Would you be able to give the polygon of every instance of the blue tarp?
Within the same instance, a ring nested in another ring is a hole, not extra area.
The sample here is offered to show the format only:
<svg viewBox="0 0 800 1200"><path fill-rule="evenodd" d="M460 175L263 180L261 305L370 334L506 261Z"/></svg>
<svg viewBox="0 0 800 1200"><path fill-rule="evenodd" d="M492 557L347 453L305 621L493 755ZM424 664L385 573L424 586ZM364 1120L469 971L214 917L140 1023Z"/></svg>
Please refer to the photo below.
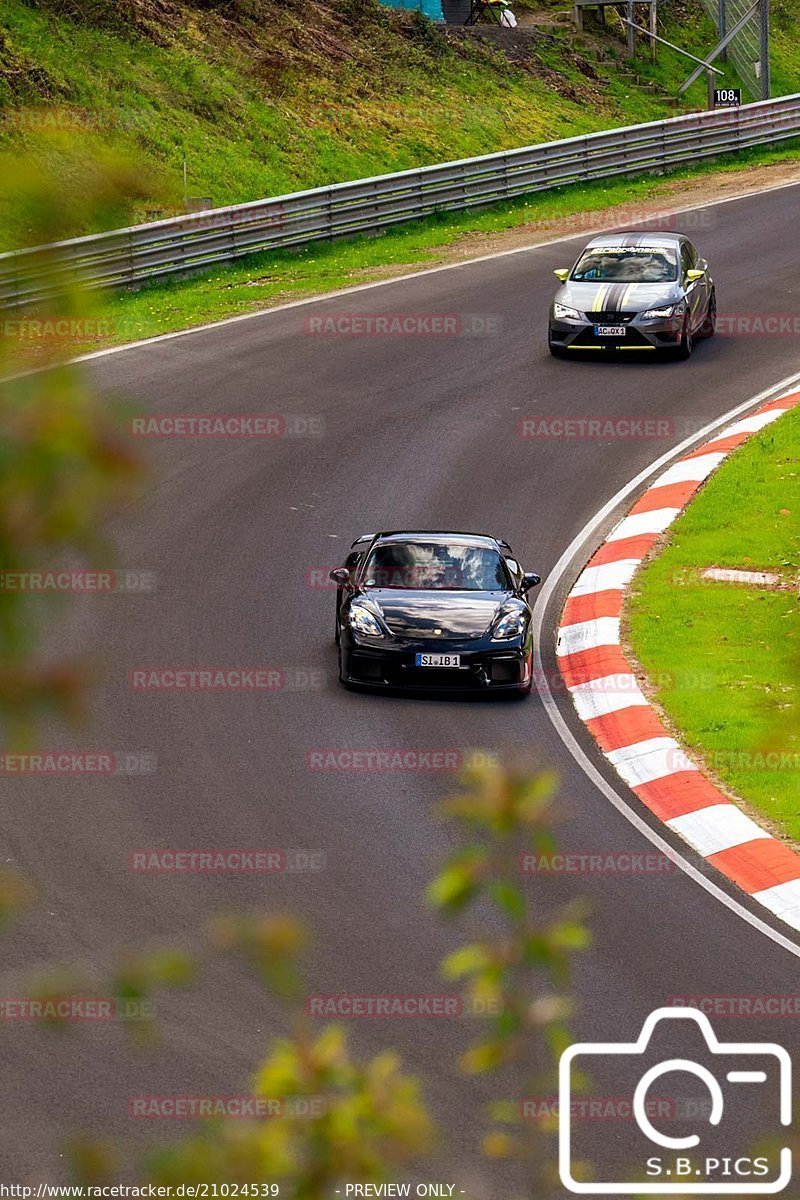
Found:
<svg viewBox="0 0 800 1200"><path fill-rule="evenodd" d="M380 1L390 7L414 10L418 10L431 19L435 21L443 21L444 19L441 0L382 0Z"/></svg>

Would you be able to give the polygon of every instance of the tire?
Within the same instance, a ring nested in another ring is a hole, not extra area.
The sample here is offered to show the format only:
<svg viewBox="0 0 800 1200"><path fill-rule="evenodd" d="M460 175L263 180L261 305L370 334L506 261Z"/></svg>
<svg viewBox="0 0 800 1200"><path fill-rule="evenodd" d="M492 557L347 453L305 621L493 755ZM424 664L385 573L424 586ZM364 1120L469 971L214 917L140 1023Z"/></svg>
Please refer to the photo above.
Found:
<svg viewBox="0 0 800 1200"><path fill-rule="evenodd" d="M684 323L680 341L674 353L676 358L682 360L688 360L692 354L693 346L693 337L690 323L689 314L687 313Z"/></svg>
<svg viewBox="0 0 800 1200"><path fill-rule="evenodd" d="M548 338L548 348L551 355L556 358L562 358L566 357L566 352L564 348L556 345Z"/></svg>
<svg viewBox="0 0 800 1200"><path fill-rule="evenodd" d="M340 629L338 616L338 612L337 610L335 626L334 643L337 647L340 645Z"/></svg>
<svg viewBox="0 0 800 1200"><path fill-rule="evenodd" d="M698 338L705 339L712 337L716 330L716 298L715 289L712 289L706 314L703 323L698 330L695 336Z"/></svg>

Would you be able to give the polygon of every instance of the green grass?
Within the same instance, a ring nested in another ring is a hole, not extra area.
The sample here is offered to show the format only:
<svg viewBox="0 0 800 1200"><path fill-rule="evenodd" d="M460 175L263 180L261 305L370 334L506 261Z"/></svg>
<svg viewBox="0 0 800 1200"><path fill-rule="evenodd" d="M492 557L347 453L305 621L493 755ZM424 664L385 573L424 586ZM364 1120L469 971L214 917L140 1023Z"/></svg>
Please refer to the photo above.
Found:
<svg viewBox="0 0 800 1200"><path fill-rule="evenodd" d="M773 769L758 755L784 753L800 763L800 613L796 583L800 569L800 412L797 408L745 444L725 462L671 528L666 548L635 577L628 608L628 636L634 653L651 678L672 681L656 695L685 745L715 769L712 773L793 841L800 842L800 770L785 767ZM795 582L793 590L775 591L704 581L698 573L709 566L768 570Z"/></svg>
<svg viewBox="0 0 800 1200"><path fill-rule="evenodd" d="M371 0L240 0L224 4L164 0L157 18L126 25L112 0L4 0L0 17L0 105L15 111L30 106L85 109L107 126L80 133L80 149L89 156L113 153L135 163L143 195L126 215L129 223L179 211L182 204L182 163L186 157L189 196L209 198L217 206L666 116L675 114L664 94L649 92L616 70L624 51L622 27L579 37L569 25L549 27L538 34L529 59L515 66L493 46L439 30L415 14L390 10ZM0 150L44 167L68 190L73 170L66 138L13 126L0 123ZM714 31L698 0L678 0L665 8L661 32L697 53L713 45ZM644 50L637 61L636 70L674 95L687 72L686 60L665 49L654 64ZM0 193L0 248L29 243L35 223L7 196ZM791 61L793 20L787 17L786 45L774 67L782 87L780 62ZM79 206L62 237L91 231ZM687 106L704 107L706 93L701 79L686 97ZM590 56L598 52L612 57L598 64Z"/></svg>
<svg viewBox="0 0 800 1200"><path fill-rule="evenodd" d="M145 31L78 20L17 0L5 0L0 18L0 105L78 106L98 115L110 126L81 135L84 149L126 154L152 183L153 197L130 216L139 220L181 204L183 157L187 160L189 195L211 198L216 206L457 158L663 115L663 103L615 84L592 82L585 74L592 66L563 39L543 38L541 57L526 70L513 66L495 49L471 40L445 40L428 21L380 6L373 0L319 0L306 4L259 0L263 20L223 22L219 14L182 1L159 43ZM0 126L0 147L57 167L65 155L58 138ZM0 235L5 246L25 241L25 231L11 206L5 206Z"/></svg>

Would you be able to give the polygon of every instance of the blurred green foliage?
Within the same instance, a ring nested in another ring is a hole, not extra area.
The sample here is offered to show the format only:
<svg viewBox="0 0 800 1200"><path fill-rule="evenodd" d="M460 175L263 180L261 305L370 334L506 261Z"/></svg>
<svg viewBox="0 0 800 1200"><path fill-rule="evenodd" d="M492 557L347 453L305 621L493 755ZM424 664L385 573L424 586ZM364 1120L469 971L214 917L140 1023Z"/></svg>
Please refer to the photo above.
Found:
<svg viewBox="0 0 800 1200"><path fill-rule="evenodd" d="M571 1007L567 991L572 954L588 947L584 905L577 900L554 912L538 913L530 879L521 873L521 854L553 855L556 847L552 830L557 818L557 777L549 771L489 766L465 773L461 790L442 801L441 816L460 831L463 845L452 855L428 889L429 901L449 917L474 912L482 936L451 953L442 965L445 978L466 982L469 1001L493 1013L488 1034L475 1042L462 1058L462 1068L471 1075L496 1073L503 1087L516 1080L518 1091L491 1104L483 1150L490 1157L524 1160L537 1194L548 1195L557 1184L552 1136L556 1131L556 1122L523 1122L522 1102L526 1096L557 1094L557 1065L560 1054L571 1042L566 1022Z"/></svg>

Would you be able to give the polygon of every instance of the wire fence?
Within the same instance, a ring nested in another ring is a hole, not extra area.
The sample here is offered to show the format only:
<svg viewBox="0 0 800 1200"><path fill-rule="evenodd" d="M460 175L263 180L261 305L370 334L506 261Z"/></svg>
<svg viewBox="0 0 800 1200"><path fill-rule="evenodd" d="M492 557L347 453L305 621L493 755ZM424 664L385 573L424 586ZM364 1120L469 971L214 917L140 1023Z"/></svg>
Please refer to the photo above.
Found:
<svg viewBox="0 0 800 1200"><path fill-rule="evenodd" d="M768 97L768 64L762 64L762 18L768 24L768 10L763 11L769 0L761 0L758 9L733 38L726 48L726 53L735 67L742 85L745 99L755 101ZM703 5L717 28L720 38L740 20L752 6L752 0L703 0Z"/></svg>

